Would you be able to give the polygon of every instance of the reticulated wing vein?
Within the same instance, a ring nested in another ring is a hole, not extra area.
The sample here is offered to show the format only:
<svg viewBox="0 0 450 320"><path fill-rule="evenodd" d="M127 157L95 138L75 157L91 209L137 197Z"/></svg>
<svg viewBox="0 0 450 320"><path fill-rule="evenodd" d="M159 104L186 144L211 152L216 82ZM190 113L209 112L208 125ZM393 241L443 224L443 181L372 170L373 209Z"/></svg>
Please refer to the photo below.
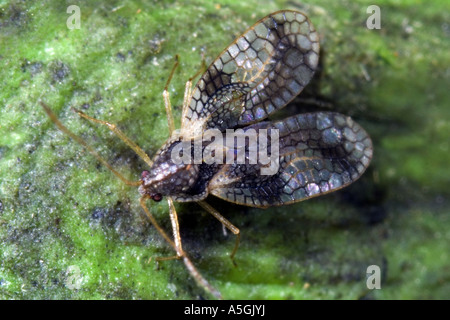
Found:
<svg viewBox="0 0 450 320"><path fill-rule="evenodd" d="M306 16L300 12L292 11L279 11L262 19L240 36L228 47L219 56L210 66L198 82L192 93L192 97L183 124L184 128L200 125L202 129L213 128L224 129L253 123L262 120L275 111L283 107L291 100L300 93L312 77L318 63L319 45L318 34Z"/></svg>

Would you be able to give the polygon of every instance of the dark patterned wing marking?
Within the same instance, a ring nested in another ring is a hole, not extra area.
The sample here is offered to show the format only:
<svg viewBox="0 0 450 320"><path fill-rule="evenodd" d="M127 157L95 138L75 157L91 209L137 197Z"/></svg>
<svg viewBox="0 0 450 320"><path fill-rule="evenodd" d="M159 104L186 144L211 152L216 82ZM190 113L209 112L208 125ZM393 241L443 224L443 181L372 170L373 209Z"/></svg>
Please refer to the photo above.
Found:
<svg viewBox="0 0 450 320"><path fill-rule="evenodd" d="M300 93L312 77L318 63L319 45L319 37L312 24L304 14L294 11L279 11L262 19L246 31L229 46L219 56L210 66L194 88L189 106L182 124L183 128L197 127L200 122L202 129L215 128L223 130L241 125L247 125L262 120L275 111L283 107L291 100Z"/></svg>
<svg viewBox="0 0 450 320"><path fill-rule="evenodd" d="M372 143L367 133L349 117L336 113L324 113L320 112L294 116L281 121L267 123L264 127L279 130L280 167L277 173L270 176L260 175L260 166L247 164L242 165L236 164L225 165L213 178L209 185L209 191L217 197L242 205L263 207L293 203L324 194L343 188L359 178L368 166L372 157ZM262 123L249 127L256 127Z"/></svg>

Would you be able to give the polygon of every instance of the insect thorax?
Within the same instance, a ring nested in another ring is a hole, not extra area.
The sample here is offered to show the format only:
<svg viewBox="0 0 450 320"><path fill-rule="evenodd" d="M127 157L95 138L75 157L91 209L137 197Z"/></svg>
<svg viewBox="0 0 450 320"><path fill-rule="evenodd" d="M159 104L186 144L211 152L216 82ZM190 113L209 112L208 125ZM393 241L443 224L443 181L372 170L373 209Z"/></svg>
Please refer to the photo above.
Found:
<svg viewBox="0 0 450 320"><path fill-rule="evenodd" d="M182 143L181 139L173 140L171 139L161 148L153 160L153 165L149 171L144 171L141 178L142 184L139 189L139 193L148 195L155 200L155 194L158 199L164 196L168 196L177 201L197 201L206 198L207 194L207 185L212 176L219 170L219 166L214 164L204 164L206 163L197 164L192 162L186 163L177 163L173 156L174 149ZM192 157L194 157L194 147L192 144Z"/></svg>

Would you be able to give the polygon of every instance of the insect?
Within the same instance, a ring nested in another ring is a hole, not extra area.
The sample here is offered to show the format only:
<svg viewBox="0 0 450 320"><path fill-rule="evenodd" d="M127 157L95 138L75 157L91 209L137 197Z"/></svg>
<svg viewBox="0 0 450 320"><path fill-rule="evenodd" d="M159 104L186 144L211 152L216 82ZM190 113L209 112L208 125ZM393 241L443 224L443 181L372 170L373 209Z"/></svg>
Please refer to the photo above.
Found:
<svg viewBox="0 0 450 320"><path fill-rule="evenodd" d="M230 44L206 70L192 89L192 78L186 83L180 128L175 130L168 88L178 61L174 66L165 87L163 94L170 133L170 137L151 160L146 153L113 124L93 118L75 109L81 117L108 127L148 164L149 169L142 172L140 180L136 182L129 181L116 171L83 140L68 130L44 103L40 103L54 123L63 131L86 148L125 183L139 188L141 206L154 226L176 252L176 256L159 259L181 259L197 283L216 298L221 298L221 294L199 272L183 250L176 211L173 202L197 202L236 235L236 243L230 256L233 258L239 245L240 231L204 200L210 194L237 204L258 207L278 206L297 202L341 189L358 179L369 165L372 155L372 143L364 129L347 116L332 112L321 112L302 114L277 121L266 121L267 117L285 106L303 90L313 76L318 63L319 53L319 37L307 16L300 12L286 10L273 13L261 19ZM160 201L164 198L168 201L173 237L169 236L159 225L145 204L147 200ZM240 132L233 137L230 145L222 134L235 130ZM272 162L251 159L255 154L273 158ZM178 161L181 154L188 157L190 161ZM205 138L205 131L214 133ZM206 160L205 152L211 156Z"/></svg>

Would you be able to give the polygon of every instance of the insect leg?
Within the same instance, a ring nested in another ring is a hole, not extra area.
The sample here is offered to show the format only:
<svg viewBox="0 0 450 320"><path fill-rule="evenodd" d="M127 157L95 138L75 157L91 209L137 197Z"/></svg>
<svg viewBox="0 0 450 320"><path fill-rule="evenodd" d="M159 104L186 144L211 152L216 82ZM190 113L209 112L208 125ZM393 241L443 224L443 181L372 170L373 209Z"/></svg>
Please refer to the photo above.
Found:
<svg viewBox="0 0 450 320"><path fill-rule="evenodd" d="M182 121L181 126L183 129L183 122L186 117L187 112L188 108L189 101L191 96L192 80L190 79L186 82L185 89L183 102L182 117Z"/></svg>
<svg viewBox="0 0 450 320"><path fill-rule="evenodd" d="M195 267L186 254L183 250L181 244L181 240L177 215L172 199L168 198L169 207L172 226L175 241L172 241L165 231L159 225L154 217L150 212L146 206L145 201L150 198L147 196L143 196L140 200L140 204L150 221L157 230L175 251L177 255L169 257L163 258L159 258L156 260L161 261L175 259L182 259L186 267L192 276L200 286L204 288L208 292L218 299L223 299L219 291L210 285L208 281L203 277Z"/></svg>
<svg viewBox="0 0 450 320"><path fill-rule="evenodd" d="M140 200L140 204L141 206L144 210L147 216L151 223L163 237L175 251L177 251L175 243L173 242L167 234L160 226L157 222L153 215L152 215L148 209L145 204L145 201L150 198L146 196L142 196ZM174 256L164 257L158 257L154 260L158 261L165 261L169 260L178 259L181 257L178 254Z"/></svg>
<svg viewBox="0 0 450 320"><path fill-rule="evenodd" d="M234 257L238 249L240 241L240 230L236 227L224 217L215 209L207 203L203 201L196 202L217 219L228 229L234 234L236 235L236 239L235 246L230 256L230 257L235 265Z"/></svg>
<svg viewBox="0 0 450 320"><path fill-rule="evenodd" d="M167 234L160 226L154 217L150 212L146 206L145 201L150 198L149 196L145 195L140 198L140 204L146 214L148 218L152 224L162 236L169 244L172 247L176 250L176 247L174 243Z"/></svg>
<svg viewBox="0 0 450 320"><path fill-rule="evenodd" d="M195 267L186 254L182 248L180 232L179 227L178 218L175 207L173 203L172 199L168 198L168 201L170 213L170 217L173 231L174 243L176 248L177 256L180 258L182 258L185 265L193 277L201 287L203 287L206 291L210 293L218 299L223 299L219 291L210 285L208 281L203 277Z"/></svg>
<svg viewBox="0 0 450 320"><path fill-rule="evenodd" d="M167 117L170 135L172 135L172 133L175 129L173 116L172 111L169 94L168 88L173 76L176 69L179 64L178 59L178 55L176 55L175 58L175 62L172 68L171 72L164 88L163 95L164 101Z"/></svg>
<svg viewBox="0 0 450 320"><path fill-rule="evenodd" d="M178 256L180 257L184 255L184 252L182 248L181 236L180 235L178 218L175 207L171 198L167 198L169 207L170 216L173 232L173 236L175 245L177 249L176 251Z"/></svg>
<svg viewBox="0 0 450 320"><path fill-rule="evenodd" d="M151 167L152 166L152 162L146 153L135 143L128 138L115 124L105 121L94 118L87 115L81 111L73 107L71 108L80 116L90 121L104 125L113 132L126 144L140 157Z"/></svg>
<svg viewBox="0 0 450 320"><path fill-rule="evenodd" d="M186 267L197 282L203 288L217 299L221 300L223 298L220 292L209 284L206 279L205 280L192 263L187 256L183 256L183 261Z"/></svg>
<svg viewBox="0 0 450 320"><path fill-rule="evenodd" d="M89 151L94 157L111 171L121 180L126 184L132 186L138 186L142 183L139 181L130 181L124 177L118 172L104 159L89 145L83 139L76 135L61 123L57 117L51 110L47 105L42 102L40 103L44 110L52 121L59 129L81 145Z"/></svg>
<svg viewBox="0 0 450 320"><path fill-rule="evenodd" d="M202 59L202 66L200 70L192 77L186 82L184 95L182 113L182 129L183 127L183 122L186 117L186 115L188 111L190 101L192 93L192 84L193 80L201 74L206 70L206 64L204 59Z"/></svg>

